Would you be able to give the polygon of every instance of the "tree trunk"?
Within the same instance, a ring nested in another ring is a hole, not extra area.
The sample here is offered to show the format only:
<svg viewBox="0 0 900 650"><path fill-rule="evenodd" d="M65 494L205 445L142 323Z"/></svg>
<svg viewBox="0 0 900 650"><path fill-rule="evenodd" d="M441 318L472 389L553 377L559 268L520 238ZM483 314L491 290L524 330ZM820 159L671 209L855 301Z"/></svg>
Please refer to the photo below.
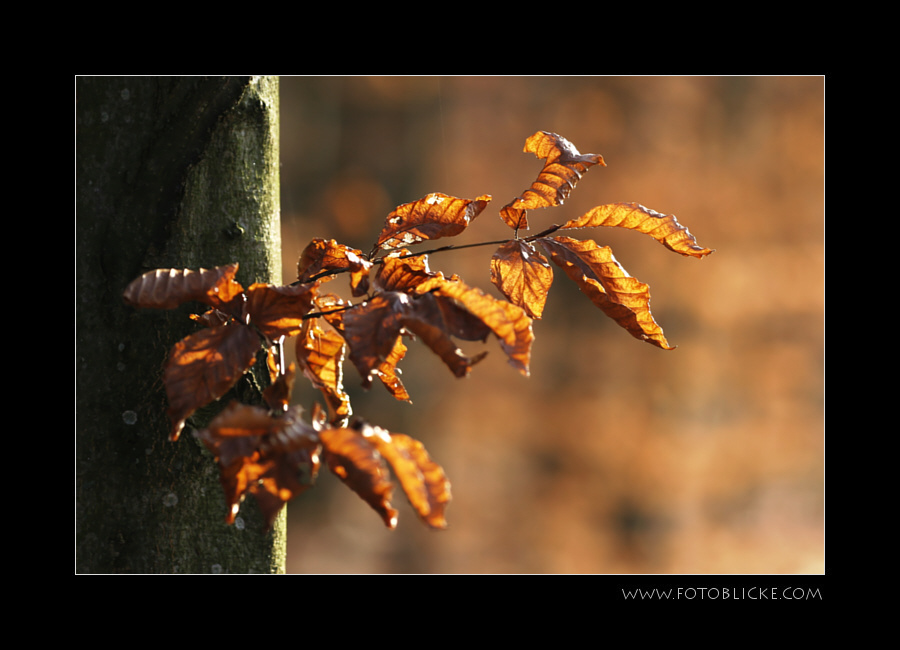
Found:
<svg viewBox="0 0 900 650"><path fill-rule="evenodd" d="M187 317L189 309L162 311L135 309L124 304L121 293L130 281L154 268L198 268L240 262L239 280L246 288L254 281L281 283L277 78L228 78L80 77L76 86L76 573L272 573L284 571L285 525L283 512L272 531L264 533L264 521L252 497L243 503L235 525L224 524L227 509L215 462L190 431L207 424L216 407L190 419L178 443L170 442L161 370L172 344L197 329ZM234 390L258 398L258 386L243 381Z"/></svg>

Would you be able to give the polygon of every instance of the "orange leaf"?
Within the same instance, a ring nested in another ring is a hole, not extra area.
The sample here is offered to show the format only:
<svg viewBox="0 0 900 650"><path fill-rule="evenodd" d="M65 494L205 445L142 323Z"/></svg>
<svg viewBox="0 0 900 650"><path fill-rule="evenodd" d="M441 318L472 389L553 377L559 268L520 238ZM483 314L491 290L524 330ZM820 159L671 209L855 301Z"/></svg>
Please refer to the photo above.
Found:
<svg viewBox="0 0 900 650"><path fill-rule="evenodd" d="M467 311L482 321L498 338L511 364L524 375L529 375L530 351L533 339L532 322L523 309L506 301L498 300L474 287L470 287L458 279L445 279L441 273L416 287L416 291L421 294L433 292L438 296L452 299Z"/></svg>
<svg viewBox="0 0 900 650"><path fill-rule="evenodd" d="M168 413L173 426L170 436L172 440L177 440L187 418L197 409L223 396L253 364L260 345L259 338L252 329L242 324L231 321L227 324L212 328L206 328L183 339L174 346L167 361L164 372L164 382L169 404Z"/></svg>
<svg viewBox="0 0 900 650"><path fill-rule="evenodd" d="M545 159L546 163L531 187L501 210L501 217L513 230L528 229L525 210L562 205L578 181L589 167L598 164L606 166L602 156L598 154L581 154L572 143L557 134L543 131L538 131L526 140L524 151L532 153L540 159Z"/></svg>
<svg viewBox="0 0 900 650"><path fill-rule="evenodd" d="M246 312L249 316L250 322L258 328L269 339L275 341L283 336L294 336L300 333L304 317L312 307L318 283L282 286L259 283L254 283L247 292Z"/></svg>
<svg viewBox="0 0 900 650"><path fill-rule="evenodd" d="M486 195L480 196L474 200L456 198L440 193L433 193L417 201L401 205L388 215L385 226L378 239L377 246L386 249L390 249L423 241L458 235L480 214L492 198Z"/></svg>
<svg viewBox="0 0 900 650"><path fill-rule="evenodd" d="M216 308L224 309L232 300L243 292L243 287L234 280L238 267L238 263L216 267L210 270L202 268L198 271L187 269L158 269L144 274L129 284L123 295L126 302L136 307L166 309L171 309L190 301L198 301Z"/></svg>
<svg viewBox="0 0 900 650"><path fill-rule="evenodd" d="M673 349L668 345L662 330L652 317L649 306L650 298L648 286L628 274L620 265L613 255L609 247L601 247L592 241L582 241L564 237L537 239L554 261L566 273L593 302L598 307L635 337L664 349Z"/></svg>
<svg viewBox="0 0 900 650"><path fill-rule="evenodd" d="M422 443L404 434L390 433L382 429L366 425L363 432L375 445L381 455L390 465L410 503L422 519L433 528L444 529L447 525L444 512L451 498L451 486L442 468L430 458Z"/></svg>
<svg viewBox="0 0 900 650"><path fill-rule="evenodd" d="M351 288L353 297L365 295L368 291L369 280L368 276L372 263L364 258L360 251L338 243L334 240L326 240L318 238L312 240L303 251L298 263L298 279L302 282L306 282L325 273L350 271L351 275Z"/></svg>
<svg viewBox="0 0 900 650"><path fill-rule="evenodd" d="M393 348L387 358L379 365L377 373L380 380L394 398L400 401L406 401L411 403L410 396L402 382L399 376L401 372L397 365L404 357L408 347L403 342L402 338L398 337Z"/></svg>
<svg viewBox="0 0 900 650"><path fill-rule="evenodd" d="M349 397L345 392L342 384L343 372L342 367L345 351L344 338L333 329L323 330L312 320L308 320L296 344L296 357L305 375L324 395L330 410L332 422L344 420L352 414Z"/></svg>
<svg viewBox="0 0 900 650"><path fill-rule="evenodd" d="M669 249L682 255L701 258L712 253L713 249L705 248L698 245L695 238L685 226L681 225L673 215L666 215L647 208L637 203L614 203L595 207L580 217L564 224L561 229L592 227L603 226L628 228L651 236Z"/></svg>
<svg viewBox="0 0 900 650"><path fill-rule="evenodd" d="M323 455L331 471L335 474L375 510L389 528L395 528L397 523L397 512L390 503L393 487L390 479L389 470L374 444L359 432L349 428L332 428L319 431L319 438L323 445Z"/></svg>
<svg viewBox="0 0 900 650"><path fill-rule="evenodd" d="M494 254L491 261L492 282L512 303L523 308L532 319L540 319L553 278L553 273L545 257L538 252L532 245L520 239L515 239L501 245Z"/></svg>

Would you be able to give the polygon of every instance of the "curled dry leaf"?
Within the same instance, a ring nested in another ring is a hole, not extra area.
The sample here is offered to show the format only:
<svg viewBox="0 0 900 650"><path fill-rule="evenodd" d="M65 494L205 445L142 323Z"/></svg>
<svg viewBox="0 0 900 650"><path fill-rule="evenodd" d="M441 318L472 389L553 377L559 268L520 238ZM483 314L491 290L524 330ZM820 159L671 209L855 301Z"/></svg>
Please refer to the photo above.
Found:
<svg viewBox="0 0 900 650"><path fill-rule="evenodd" d="M573 280L592 302L636 338L643 340L664 349L671 349L660 327L653 318L649 308L650 296L648 286L628 274L614 257L609 247L601 247L592 241L581 241L566 237L552 237L537 240L548 253L553 261Z"/></svg>
<svg viewBox="0 0 900 650"><path fill-rule="evenodd" d="M521 306L532 319L540 319L553 278L553 273L546 258L542 255L530 244L517 238L501 245L494 254L491 261L491 281L513 304Z"/></svg>
<svg viewBox="0 0 900 650"><path fill-rule="evenodd" d="M339 272L349 272L351 276L351 290L354 297L365 295L369 289L369 271L373 264L366 259L360 251L338 243L334 240L326 240L317 237L311 241L304 250L298 262L298 278L300 282L307 282L327 274Z"/></svg>
<svg viewBox="0 0 900 650"><path fill-rule="evenodd" d="M526 210L562 205L578 181L590 167L598 164L605 166L604 158L598 154L581 154L573 144L558 134L542 131L538 131L526 140L524 151L546 161L545 165L529 189L501 209L501 217L513 230L528 229Z"/></svg>
<svg viewBox="0 0 900 650"><path fill-rule="evenodd" d="M186 420L194 411L223 396L255 362L256 354L260 347L258 336L252 329L233 321L217 327L206 328L184 338L172 348L164 370L164 382L169 405L168 414L173 426L170 436L173 441L178 439Z"/></svg>
<svg viewBox="0 0 900 650"><path fill-rule="evenodd" d="M491 196L483 195L473 200L457 198L440 193L432 193L417 201L401 205L388 215L385 225L378 239L376 246L385 249L390 249L413 244L423 241L458 235L480 214L491 200Z"/></svg>
<svg viewBox="0 0 900 650"><path fill-rule="evenodd" d="M124 292L123 296L126 303L142 308L173 309L186 302L197 301L219 309L227 310L229 303L243 292L243 287L234 280L239 264L234 264L196 271L188 269L159 269L145 273L130 283Z"/></svg>
<svg viewBox="0 0 900 650"><path fill-rule="evenodd" d="M682 255L702 258L715 250L700 246L687 228L679 223L674 215L668 215L657 212L637 203L627 203L623 202L597 206L578 218L568 221L561 229L581 228L602 226L619 227L635 230L651 236L669 249Z"/></svg>

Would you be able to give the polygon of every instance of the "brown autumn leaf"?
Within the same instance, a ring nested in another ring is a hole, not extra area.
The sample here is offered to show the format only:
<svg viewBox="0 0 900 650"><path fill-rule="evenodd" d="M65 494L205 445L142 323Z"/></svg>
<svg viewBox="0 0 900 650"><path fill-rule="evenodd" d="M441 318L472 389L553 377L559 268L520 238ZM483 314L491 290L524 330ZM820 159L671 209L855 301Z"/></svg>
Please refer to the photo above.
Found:
<svg viewBox="0 0 900 650"><path fill-rule="evenodd" d="M483 195L473 200L462 199L439 193L432 193L417 201L401 205L388 215L385 225L378 239L376 246L385 249L390 249L417 243L423 241L458 235L480 214L491 200L491 196Z"/></svg>
<svg viewBox="0 0 900 650"><path fill-rule="evenodd" d="M524 152L534 154L537 158L546 160L545 165L529 189L501 209L501 217L508 226L515 230L528 230L526 210L562 205L578 181L590 167L598 164L606 166L602 156L598 154L581 154L573 144L558 134L542 131L538 131L526 140Z"/></svg>
<svg viewBox="0 0 900 650"><path fill-rule="evenodd" d="M583 241L565 237L548 237L537 240L550 256L552 261L558 265L597 306L633 336L664 349L671 349L660 327L655 321L650 311L650 296L648 286L628 274L616 260L609 247L601 247L591 240Z"/></svg>
<svg viewBox="0 0 900 650"><path fill-rule="evenodd" d="M349 358L363 378L363 387L370 388L373 377L378 376L380 366L390 357L401 334L403 312L412 299L404 293L396 292L383 292L375 295L370 299L342 312L337 313L330 317L329 321L343 336L349 348Z"/></svg>
<svg viewBox="0 0 900 650"><path fill-rule="evenodd" d="M500 246L494 254L491 261L491 281L513 304L521 306L532 319L540 319L553 278L553 272L547 260L530 244L521 239L511 240Z"/></svg>
<svg viewBox="0 0 900 650"><path fill-rule="evenodd" d="M305 283L329 273L342 272L349 272L351 276L351 289L353 297L357 297L367 294L369 287L369 271L373 264L363 256L362 252L331 240L316 238L311 241L304 250L298 262L298 281Z"/></svg>
<svg viewBox="0 0 900 650"><path fill-rule="evenodd" d="M245 310L251 323L257 327L266 337L273 341L285 336L296 336L301 330L304 316L311 310L318 286L318 281L306 284L281 286L259 283L253 284L246 293L247 299Z"/></svg>
<svg viewBox="0 0 900 650"><path fill-rule="evenodd" d="M170 436L173 441L177 440L186 420L194 411L223 396L255 362L256 354L260 347L259 337L251 328L235 321L230 321L217 327L203 329L182 339L172 348L164 370L164 382L169 405L168 413L173 426Z"/></svg>
<svg viewBox="0 0 900 650"><path fill-rule="evenodd" d="M695 238L686 227L680 224L674 216L660 213L637 203L627 203L623 202L597 206L578 218L569 221L560 228L566 229L605 226L632 229L651 236L669 249L682 255L701 258L715 251L698 245Z"/></svg>
<svg viewBox="0 0 900 650"><path fill-rule="evenodd" d="M442 467L431 459L422 443L404 434L390 433L378 427L363 425L363 435L373 442L380 455L387 461L398 480L408 500L422 520L432 527L440 529L446 528L445 510L451 499L451 486Z"/></svg>
<svg viewBox="0 0 900 650"><path fill-rule="evenodd" d="M388 468L373 442L353 428L327 428L318 432L319 438L323 446L323 457L330 470L374 509L380 515L386 526L392 529L396 527L398 514L391 504L393 486Z"/></svg>
<svg viewBox="0 0 900 650"><path fill-rule="evenodd" d="M234 280L239 265L235 263L210 269L201 269L197 271L186 269L158 269L146 273L130 283L123 294L126 303L143 308L172 309L186 302L197 301L218 309L226 310L229 303L243 292L243 287Z"/></svg>
<svg viewBox="0 0 900 650"><path fill-rule="evenodd" d="M319 450L318 431L301 420L299 407L293 407L280 416L274 416L265 409L233 402L204 429L197 432L198 437L215 457L220 467L220 481L224 490L228 507L226 523L233 523L241 502L247 493L254 494L269 528L284 504L307 489L313 484L319 469Z"/></svg>
<svg viewBox="0 0 900 650"><path fill-rule="evenodd" d="M322 392L330 411L331 422L343 421L351 415L350 400L343 387L343 363L345 352L344 338L336 331L319 327L315 319L309 319L305 324L296 346L296 358L307 379Z"/></svg>
<svg viewBox="0 0 900 650"><path fill-rule="evenodd" d="M417 286L416 291L420 294L432 292L437 296L454 300L457 304L479 319L497 336L510 363L527 377L529 373L530 351L533 340L532 321L522 308L505 301L496 299L477 288L469 286L457 278L446 279L441 273Z"/></svg>

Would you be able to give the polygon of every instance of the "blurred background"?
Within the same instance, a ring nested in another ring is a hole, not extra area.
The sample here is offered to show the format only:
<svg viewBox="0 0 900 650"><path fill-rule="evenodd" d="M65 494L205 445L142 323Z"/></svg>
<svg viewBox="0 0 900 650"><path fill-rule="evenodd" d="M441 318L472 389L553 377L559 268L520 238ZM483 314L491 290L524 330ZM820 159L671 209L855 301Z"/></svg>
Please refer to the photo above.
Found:
<svg viewBox="0 0 900 650"><path fill-rule="evenodd" d="M437 191L468 199L490 193L494 200L462 236L441 243L463 244L511 237L498 210L530 186L544 162L522 151L526 138L541 129L565 136L583 153L601 153L609 166L590 168L563 206L530 212L531 235L607 202L632 201L677 217L714 254L702 260L681 257L638 232L606 228L567 233L610 246L625 270L650 286L653 315L677 350L665 351L634 339L598 310L558 271L541 321L535 321L531 377L525 378L508 365L497 341L460 345L467 354L490 351L466 380L457 380L429 349L413 341L401 368L414 404L395 402L379 384L364 393L355 369L347 362L344 379L355 413L379 426L420 439L454 486L447 530L434 532L420 522L397 487L394 502L401 514L397 530L387 530L376 513L325 469L315 487L289 504L288 571L292 573L824 573L824 79L820 77L281 77L282 220L285 282L296 278L296 260L310 238L325 237L369 252L391 209ZM430 266L497 295L490 281L491 246L431 255ZM319 395L299 379L293 397L308 410Z"/></svg>

